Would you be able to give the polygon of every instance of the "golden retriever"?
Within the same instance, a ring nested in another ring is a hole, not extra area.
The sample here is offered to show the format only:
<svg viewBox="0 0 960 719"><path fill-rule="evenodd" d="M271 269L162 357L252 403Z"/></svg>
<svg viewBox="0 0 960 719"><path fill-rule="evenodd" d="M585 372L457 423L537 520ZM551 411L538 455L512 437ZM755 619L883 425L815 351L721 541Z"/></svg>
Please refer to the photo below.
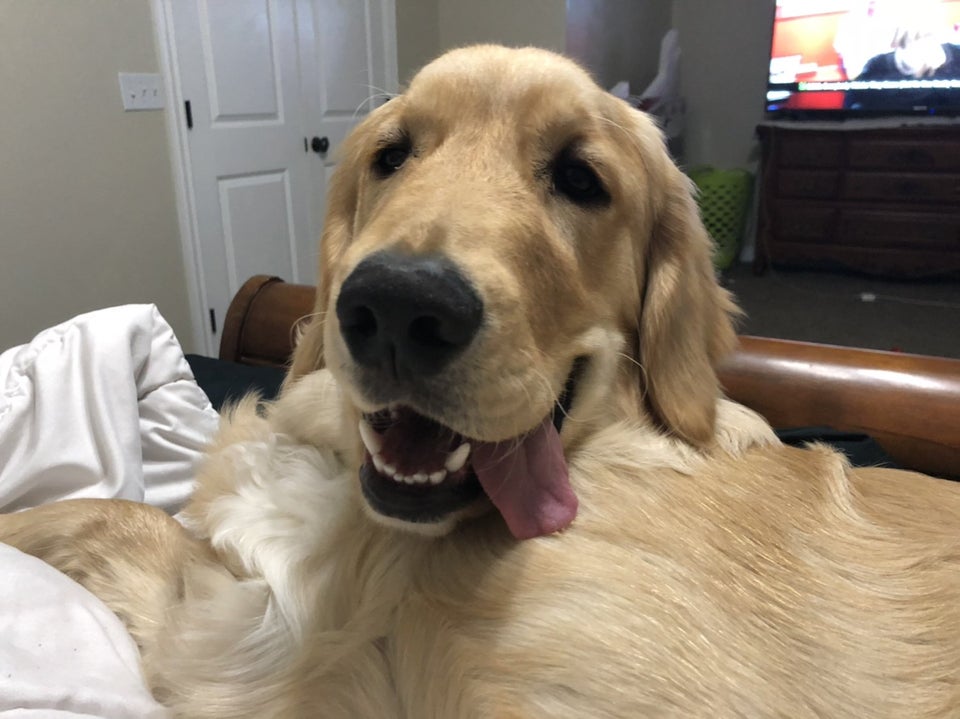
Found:
<svg viewBox="0 0 960 719"><path fill-rule="evenodd" d="M708 717L958 717L960 713L960 495L952 483L903 472L852 469L834 450L782 447L760 416L723 398L713 367L734 344L735 304L713 277L711 248L687 180L671 161L653 121L602 91L576 64L546 51L482 46L453 51L422 70L406 92L371 114L346 141L334 181L321 246L321 280L315 315L302 334L280 399L261 410L248 398L225 417L181 526L158 510L120 501L64 502L1 518L0 538L47 560L90 588L123 618L141 648L145 674L155 695L181 717L445 719Z"/></svg>

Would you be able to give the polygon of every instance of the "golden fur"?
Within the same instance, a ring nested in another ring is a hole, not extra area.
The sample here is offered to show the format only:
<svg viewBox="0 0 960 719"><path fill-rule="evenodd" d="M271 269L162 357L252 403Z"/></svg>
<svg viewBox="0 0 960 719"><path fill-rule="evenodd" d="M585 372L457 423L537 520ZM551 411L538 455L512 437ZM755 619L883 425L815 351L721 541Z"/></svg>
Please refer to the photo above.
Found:
<svg viewBox="0 0 960 719"><path fill-rule="evenodd" d="M732 347L734 304L713 278L709 245L687 182L670 160L652 121L601 91L576 65L545 51L479 47L454 51L422 71L407 92L370 115L348 139L333 185L321 249L321 292L280 399L258 414L255 399L245 400L226 417L203 470L183 528L159 511L124 502L66 502L0 518L0 539L46 559L101 596L125 621L140 645L149 686L180 717L483 719L567 717L954 717L960 715L960 498L955 485L911 473L852 469L833 450L783 448L759 416L722 398L713 365ZM580 510L563 533L515 541L497 513L475 508L423 536L375 516L357 486L359 412L377 409L366 397L332 309L339 287L362 259L383 248L453 257L483 298L487 320L468 350L438 378L430 415L467 436L498 441L534 428L556 403L574 358L590 357L561 436ZM610 203L586 209L557 195L540 169L573 141L602 180ZM402 132L414 149L402 168L386 180L371 174L373 154Z"/></svg>

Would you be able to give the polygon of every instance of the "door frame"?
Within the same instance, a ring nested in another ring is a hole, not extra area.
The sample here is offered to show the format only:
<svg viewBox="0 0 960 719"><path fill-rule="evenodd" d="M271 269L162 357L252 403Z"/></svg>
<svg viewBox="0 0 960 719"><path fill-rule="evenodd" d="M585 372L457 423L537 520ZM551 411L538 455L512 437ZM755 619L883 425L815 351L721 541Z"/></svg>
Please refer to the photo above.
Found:
<svg viewBox="0 0 960 719"><path fill-rule="evenodd" d="M173 34L173 0L150 0L165 99L165 120L177 210L181 252L183 259L191 324L191 336L194 352L214 357L218 356L219 348L214 346L205 328L205 307L209 306L204 288L202 266L199 250L199 236L191 174L189 170L191 163L187 131L181 110L184 102L178 68L179 64Z"/></svg>
<svg viewBox="0 0 960 719"><path fill-rule="evenodd" d="M188 133L182 111L184 103L176 46L173 33L173 0L150 0L165 101L164 111L178 220L181 254L183 260L190 316L192 348L194 352L216 357L219 351L206 328L208 301L204 287L204 276L200 249L196 202L190 169L191 163ZM397 49L396 6L395 0L380 0L384 11L382 44L388 60L391 85L397 82ZM314 208L311 202L310 221L312 234L316 236L323 217L323 210ZM298 14L303 8L302 0L295 0ZM387 87L387 92L397 92L397 87ZM300 110L309 115L309 108L305 106ZM219 319L221 327L225 317Z"/></svg>

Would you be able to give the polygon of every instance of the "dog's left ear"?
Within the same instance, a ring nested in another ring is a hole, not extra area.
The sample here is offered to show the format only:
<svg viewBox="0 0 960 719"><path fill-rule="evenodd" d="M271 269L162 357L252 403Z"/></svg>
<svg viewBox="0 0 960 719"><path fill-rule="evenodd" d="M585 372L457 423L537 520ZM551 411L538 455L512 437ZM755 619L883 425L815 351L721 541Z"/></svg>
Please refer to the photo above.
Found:
<svg viewBox="0 0 960 719"><path fill-rule="evenodd" d="M662 138L652 143L650 133L646 132L646 148L654 157L647 157L654 174L649 179L650 191L663 193L652 204L652 231L640 249L645 278L639 318L640 338L639 356L644 369L646 400L654 414L670 432L697 446L707 446L714 437L716 405L720 390L715 368L717 361L734 348L736 339L732 318L740 314L730 295L717 281L712 260L713 244L701 220L692 183L676 166L667 153Z"/></svg>

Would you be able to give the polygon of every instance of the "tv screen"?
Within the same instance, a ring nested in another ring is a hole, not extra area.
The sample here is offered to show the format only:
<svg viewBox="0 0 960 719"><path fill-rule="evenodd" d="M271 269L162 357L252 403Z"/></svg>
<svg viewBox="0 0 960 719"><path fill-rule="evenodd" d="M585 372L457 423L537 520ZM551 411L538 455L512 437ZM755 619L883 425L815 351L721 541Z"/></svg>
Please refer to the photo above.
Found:
<svg viewBox="0 0 960 719"><path fill-rule="evenodd" d="M960 0L776 0L766 107L770 117L850 117L880 115L960 115Z"/></svg>

